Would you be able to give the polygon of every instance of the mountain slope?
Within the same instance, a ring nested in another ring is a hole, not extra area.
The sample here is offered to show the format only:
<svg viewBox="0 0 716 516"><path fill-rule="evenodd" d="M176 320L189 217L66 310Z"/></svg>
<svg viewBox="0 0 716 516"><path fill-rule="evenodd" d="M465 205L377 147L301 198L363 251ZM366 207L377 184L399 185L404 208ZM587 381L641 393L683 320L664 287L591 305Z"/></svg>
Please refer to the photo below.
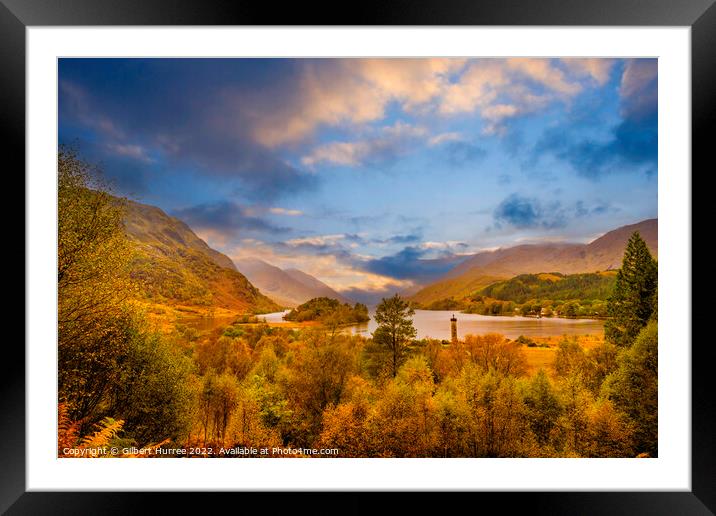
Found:
<svg viewBox="0 0 716 516"><path fill-rule="evenodd" d="M297 269L286 269L284 272L313 291L312 297L326 297L337 300L342 303L354 304L354 301L342 295L330 287L313 276Z"/></svg>
<svg viewBox="0 0 716 516"><path fill-rule="evenodd" d="M351 301L342 296L325 284L314 277L296 269L283 270L259 259L250 258L236 260L236 264L252 283L268 296L280 305L288 307L295 307L313 298L324 297L335 299L343 303L351 303Z"/></svg>
<svg viewBox="0 0 716 516"><path fill-rule="evenodd" d="M649 219L638 223L621 227L607 233L588 244L577 244L571 243L523 245L479 253L466 260L436 282L425 287L409 298L420 303L429 303L451 297L460 299L498 280L507 279L520 274L547 272L559 272L565 274L602 271L620 267L627 241L634 231L639 231L656 259L658 244L658 219Z"/></svg>
<svg viewBox="0 0 716 516"><path fill-rule="evenodd" d="M210 309L219 308L240 313L263 313L277 311L281 308L260 292L244 275L237 271L232 261L226 256L210 247L202 240L183 222L166 214L160 208L128 201L124 224L128 238L133 244L134 255L131 276L139 282L141 299L155 304Z"/></svg>
<svg viewBox="0 0 716 516"><path fill-rule="evenodd" d="M607 271L596 273L581 273L569 275L558 273L524 274L516 276L510 279L496 282L481 290L480 295L503 301L512 301L519 304L532 300L605 300L611 295L616 279L616 271Z"/></svg>

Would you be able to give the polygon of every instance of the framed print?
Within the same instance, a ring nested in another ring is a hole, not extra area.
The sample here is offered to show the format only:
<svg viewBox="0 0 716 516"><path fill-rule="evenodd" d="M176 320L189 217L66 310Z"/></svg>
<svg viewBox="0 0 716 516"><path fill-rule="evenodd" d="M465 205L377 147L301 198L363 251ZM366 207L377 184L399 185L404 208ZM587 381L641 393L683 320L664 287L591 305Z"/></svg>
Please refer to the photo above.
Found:
<svg viewBox="0 0 716 516"><path fill-rule="evenodd" d="M6 155L19 155L25 127L26 250L26 354L6 363L3 506L10 514L51 512L59 503L89 513L110 501L122 513L137 502L128 491L431 491L516 492L549 514L571 509L598 514L617 504L632 512L708 514L714 508L713 408L706 379L710 348L693 335L693 314L708 303L692 301L692 172L706 166L707 130L712 125L715 11L710 2L689 2L674 10L656 3L600 6L590 3L500 6L449 5L357 11L352 20L332 20L324 26L281 26L284 16L242 6L236 10L180 4L167 11L161 2L133 8L77 2L71 7L9 1L2 8Z"/></svg>

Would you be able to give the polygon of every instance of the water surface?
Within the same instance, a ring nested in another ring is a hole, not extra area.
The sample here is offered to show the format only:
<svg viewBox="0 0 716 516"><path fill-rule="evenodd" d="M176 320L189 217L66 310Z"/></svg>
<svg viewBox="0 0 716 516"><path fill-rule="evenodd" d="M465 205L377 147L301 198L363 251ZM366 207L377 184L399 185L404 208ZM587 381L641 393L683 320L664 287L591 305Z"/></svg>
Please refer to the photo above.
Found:
<svg viewBox="0 0 716 516"><path fill-rule="evenodd" d="M450 339L450 319L454 315L457 320L458 336L461 338L468 334L500 333L511 339L517 338L521 335L531 336L578 335L603 333L604 321L588 319L544 318L539 319L528 317L489 316L448 311L438 311L416 310L413 319L413 323L417 330L417 338ZM359 334L369 337L377 326L373 318L374 310L370 310L369 314L371 318L370 322L343 327L344 332L352 334ZM265 318L267 322L283 322L282 316L287 312L260 315L258 319Z"/></svg>

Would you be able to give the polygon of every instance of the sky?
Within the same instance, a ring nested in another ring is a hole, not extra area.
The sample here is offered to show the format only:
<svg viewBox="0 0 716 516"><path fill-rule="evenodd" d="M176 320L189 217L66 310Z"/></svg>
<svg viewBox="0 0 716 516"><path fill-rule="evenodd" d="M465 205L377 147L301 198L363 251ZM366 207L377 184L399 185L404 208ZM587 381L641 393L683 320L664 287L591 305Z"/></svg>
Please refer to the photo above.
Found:
<svg viewBox="0 0 716 516"><path fill-rule="evenodd" d="M211 246L235 259L258 258L279 267L301 269L353 298L366 301L431 282L475 252L526 243L554 241L587 242L614 228L657 216L657 59L434 58L392 59L69 59L59 60L59 142L75 146L84 159L98 165L115 193L155 206L184 221Z"/></svg>

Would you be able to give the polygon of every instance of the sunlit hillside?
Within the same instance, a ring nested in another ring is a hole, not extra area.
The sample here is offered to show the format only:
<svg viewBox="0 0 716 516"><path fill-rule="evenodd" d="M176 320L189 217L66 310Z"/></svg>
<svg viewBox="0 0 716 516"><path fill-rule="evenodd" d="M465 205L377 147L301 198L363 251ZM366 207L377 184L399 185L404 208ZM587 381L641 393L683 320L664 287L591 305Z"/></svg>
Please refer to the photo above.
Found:
<svg viewBox="0 0 716 516"><path fill-rule="evenodd" d="M166 214L158 208L130 201L126 205L125 225L134 253L130 276L138 282L141 298L154 304L178 307L191 312L192 307L200 313L218 309L239 313L266 313L280 310L280 306L265 296L240 273L228 257L210 247L202 240L183 222Z"/></svg>

